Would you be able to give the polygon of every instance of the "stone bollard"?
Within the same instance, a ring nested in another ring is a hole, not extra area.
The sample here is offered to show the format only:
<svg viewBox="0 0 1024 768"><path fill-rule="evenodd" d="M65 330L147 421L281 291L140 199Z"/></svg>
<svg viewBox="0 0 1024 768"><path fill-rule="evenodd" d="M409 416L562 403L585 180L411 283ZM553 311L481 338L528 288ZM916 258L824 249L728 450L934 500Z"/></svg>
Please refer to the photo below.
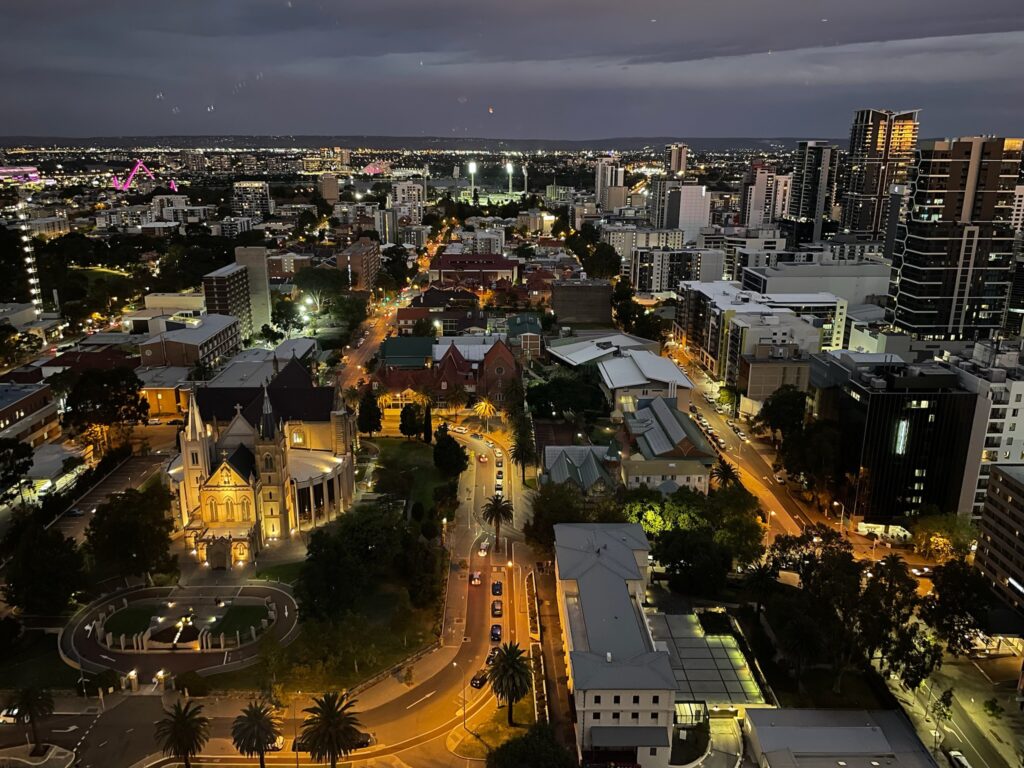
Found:
<svg viewBox="0 0 1024 768"><path fill-rule="evenodd" d="M105 636L105 644L108 648L112 646L113 640L113 636L112 632L107 632Z"/></svg>
<svg viewBox="0 0 1024 768"><path fill-rule="evenodd" d="M119 636L119 640L120 648L123 652L125 649L125 635L123 633Z"/></svg>
<svg viewBox="0 0 1024 768"><path fill-rule="evenodd" d="M222 650L225 649L225 636L223 632L220 635L220 647Z"/></svg>
<svg viewBox="0 0 1024 768"><path fill-rule="evenodd" d="M240 630L236 630L236 647L241 645L240 634Z"/></svg>
<svg viewBox="0 0 1024 768"><path fill-rule="evenodd" d="M264 631L269 627L269 623L267 619L261 619L261 627Z"/></svg>
<svg viewBox="0 0 1024 768"><path fill-rule="evenodd" d="M257 633L255 627L251 626L250 626L252 641L255 642L257 638Z"/></svg>

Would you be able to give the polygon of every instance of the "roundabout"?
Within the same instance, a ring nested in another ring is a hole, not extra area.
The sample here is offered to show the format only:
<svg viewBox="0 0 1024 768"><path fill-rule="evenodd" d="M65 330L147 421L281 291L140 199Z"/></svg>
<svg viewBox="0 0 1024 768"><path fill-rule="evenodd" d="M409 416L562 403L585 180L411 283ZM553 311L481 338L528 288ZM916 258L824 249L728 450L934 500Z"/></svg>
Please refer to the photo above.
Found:
<svg viewBox="0 0 1024 768"><path fill-rule="evenodd" d="M105 596L77 612L61 632L59 643L60 653L66 663L89 673L99 673L111 669L131 681L162 683L166 679L189 671L207 675L246 667L258 661L258 640L269 635L285 646L297 636L297 603L286 585L261 585L134 588Z"/></svg>

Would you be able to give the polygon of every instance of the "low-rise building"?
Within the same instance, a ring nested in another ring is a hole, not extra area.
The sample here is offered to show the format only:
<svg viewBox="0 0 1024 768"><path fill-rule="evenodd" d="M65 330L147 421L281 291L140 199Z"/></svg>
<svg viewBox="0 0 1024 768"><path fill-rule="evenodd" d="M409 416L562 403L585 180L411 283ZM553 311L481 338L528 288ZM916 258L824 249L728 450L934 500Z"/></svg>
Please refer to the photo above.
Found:
<svg viewBox="0 0 1024 768"><path fill-rule="evenodd" d="M683 487L705 494L709 491L710 470L717 460L716 452L695 423L668 398L656 397L638 402L638 410L625 417L623 425L628 439L621 441L620 457L622 482L629 488L648 487L668 496Z"/></svg>
<svg viewBox="0 0 1024 768"><path fill-rule="evenodd" d="M551 306L560 324L569 325L579 323L612 325L612 310L611 305L612 287L609 281L593 279L574 279L572 280L557 280L551 283Z"/></svg>
<svg viewBox="0 0 1024 768"><path fill-rule="evenodd" d="M31 384L11 383L0 383L0 438L16 440L33 448L60 438L62 431L57 412L57 402L49 385L42 383Z"/></svg>
<svg viewBox="0 0 1024 768"><path fill-rule="evenodd" d="M656 397L666 397L680 410L688 410L693 383L673 361L646 350L624 350L620 356L607 359L597 364L602 389L611 404L613 418L636 412L638 400Z"/></svg>
<svg viewBox="0 0 1024 768"><path fill-rule="evenodd" d="M810 354L795 343L760 343L755 345L752 352L743 354L740 359L737 387L741 394L740 412L752 416L760 412L761 407L766 399L784 386L791 386L803 392L809 392L810 368Z"/></svg>
<svg viewBox="0 0 1024 768"><path fill-rule="evenodd" d="M241 337L239 323L235 317L224 315L207 315L198 326L164 332L139 344L144 366L180 366L193 367L200 365L215 367L235 354L241 347Z"/></svg>
<svg viewBox="0 0 1024 768"><path fill-rule="evenodd" d="M433 258L429 271L429 278L431 283L451 284L458 285L490 286L501 280L507 280L514 284L518 283L520 265L518 261L507 259L500 255L491 253L474 253L464 248L462 243L450 243L444 251Z"/></svg>

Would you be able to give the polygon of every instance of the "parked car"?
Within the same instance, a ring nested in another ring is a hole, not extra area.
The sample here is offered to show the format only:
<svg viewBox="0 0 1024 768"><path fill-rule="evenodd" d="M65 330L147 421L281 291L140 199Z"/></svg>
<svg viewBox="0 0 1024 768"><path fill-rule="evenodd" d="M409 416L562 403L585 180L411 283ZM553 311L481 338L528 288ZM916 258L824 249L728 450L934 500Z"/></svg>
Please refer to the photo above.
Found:
<svg viewBox="0 0 1024 768"><path fill-rule="evenodd" d="M470 682L471 686L476 689L481 689L486 685L488 677L488 669L480 669L473 677Z"/></svg>
<svg viewBox="0 0 1024 768"><path fill-rule="evenodd" d="M503 458L503 452L498 448L494 448L494 453L496 457L500 459Z"/></svg>
<svg viewBox="0 0 1024 768"><path fill-rule="evenodd" d="M79 508L71 508L65 513L67 517L75 518L84 516L84 511Z"/></svg>
<svg viewBox="0 0 1024 768"><path fill-rule="evenodd" d="M476 572L472 572L470 576L470 584L474 586L479 586L482 582L482 573L478 571Z"/></svg>
<svg viewBox="0 0 1024 768"><path fill-rule="evenodd" d="M503 593L503 584L501 580L492 582L491 591L493 596L501 596Z"/></svg>
<svg viewBox="0 0 1024 768"><path fill-rule="evenodd" d="M355 740L357 749L364 749L369 747L376 743L376 740L372 734L364 732L359 732Z"/></svg>
<svg viewBox="0 0 1024 768"><path fill-rule="evenodd" d="M468 434L468 429L463 426L457 426L452 428L451 432L452 431L459 434Z"/></svg>
<svg viewBox="0 0 1024 768"><path fill-rule="evenodd" d="M961 752L956 750L951 750L948 754L948 758L951 764L955 768L971 768L970 764Z"/></svg>
<svg viewBox="0 0 1024 768"><path fill-rule="evenodd" d="M502 628L500 624L492 624L490 630L490 640L493 642L501 642L502 638Z"/></svg>
<svg viewBox="0 0 1024 768"><path fill-rule="evenodd" d="M502 468L503 466L503 460L499 457L496 461L496 462L495 466L498 468Z"/></svg>
<svg viewBox="0 0 1024 768"><path fill-rule="evenodd" d="M479 463L485 463L489 460L487 455L481 453L478 458Z"/></svg>
<svg viewBox="0 0 1024 768"><path fill-rule="evenodd" d="M281 751L284 746L284 738L282 735L278 735L272 744L268 745L267 749L272 752Z"/></svg>
<svg viewBox="0 0 1024 768"><path fill-rule="evenodd" d="M491 608L491 614L493 618L501 618L503 615L503 602L501 599L492 601Z"/></svg>
<svg viewBox="0 0 1024 768"><path fill-rule="evenodd" d="M479 433L472 433L471 432L470 437L474 439L481 440L483 439L483 436Z"/></svg>
<svg viewBox="0 0 1024 768"><path fill-rule="evenodd" d="M496 473L496 479L500 481L503 480L503 471L499 469Z"/></svg>
<svg viewBox="0 0 1024 768"><path fill-rule="evenodd" d="M776 472L774 475L775 482L781 485L785 483L786 479L785 475L781 472Z"/></svg>
<svg viewBox="0 0 1024 768"><path fill-rule="evenodd" d="M499 652L499 648L495 647L491 647L487 655L485 662L488 667L494 664L496 659Z"/></svg>

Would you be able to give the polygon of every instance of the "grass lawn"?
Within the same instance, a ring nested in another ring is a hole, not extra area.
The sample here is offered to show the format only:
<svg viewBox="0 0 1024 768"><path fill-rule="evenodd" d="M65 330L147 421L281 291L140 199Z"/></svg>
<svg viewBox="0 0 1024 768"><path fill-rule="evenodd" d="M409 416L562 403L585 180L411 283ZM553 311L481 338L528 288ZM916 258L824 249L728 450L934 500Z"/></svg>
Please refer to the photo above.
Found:
<svg viewBox="0 0 1024 768"><path fill-rule="evenodd" d="M115 638L123 634L129 637L137 633L143 632L149 627L152 616L156 615L156 606L143 605L134 607L130 606L114 613L104 624L104 631L112 633Z"/></svg>
<svg viewBox="0 0 1024 768"><path fill-rule="evenodd" d="M44 688L72 690L76 687L80 672L65 664L59 655L57 648L57 636L44 634L40 632L28 632L10 652L0 654L0 689L10 690L30 686Z"/></svg>
<svg viewBox="0 0 1024 768"><path fill-rule="evenodd" d="M670 763L674 765L684 765L692 763L703 757L710 740L710 723L706 721L696 727L686 730L687 739L680 739L673 737Z"/></svg>
<svg viewBox="0 0 1024 768"><path fill-rule="evenodd" d="M409 496L413 502L420 501L426 510L433 506L433 488L445 482L433 464L433 447L418 440L407 440L403 438L377 438L375 442L379 448L381 462L393 461L411 472L412 484Z"/></svg>
<svg viewBox="0 0 1024 768"><path fill-rule="evenodd" d="M485 759L488 753L508 740L525 734L534 721L533 697L532 692L514 705L514 717L515 725L510 728L507 723L507 711L505 707L499 706L492 710L489 718L469 726L470 731L454 751L460 757L475 759Z"/></svg>
<svg viewBox="0 0 1024 768"><path fill-rule="evenodd" d="M234 605L229 607L224 616L213 627L212 634L216 636L222 633L232 638L238 630L241 634L244 643L252 625L259 630L262 619L268 618L268 612L266 607L261 605Z"/></svg>
<svg viewBox="0 0 1024 768"><path fill-rule="evenodd" d="M304 561L300 561L279 563L268 566L257 571L256 576L257 579L271 580L283 582L290 584L296 583Z"/></svg>

